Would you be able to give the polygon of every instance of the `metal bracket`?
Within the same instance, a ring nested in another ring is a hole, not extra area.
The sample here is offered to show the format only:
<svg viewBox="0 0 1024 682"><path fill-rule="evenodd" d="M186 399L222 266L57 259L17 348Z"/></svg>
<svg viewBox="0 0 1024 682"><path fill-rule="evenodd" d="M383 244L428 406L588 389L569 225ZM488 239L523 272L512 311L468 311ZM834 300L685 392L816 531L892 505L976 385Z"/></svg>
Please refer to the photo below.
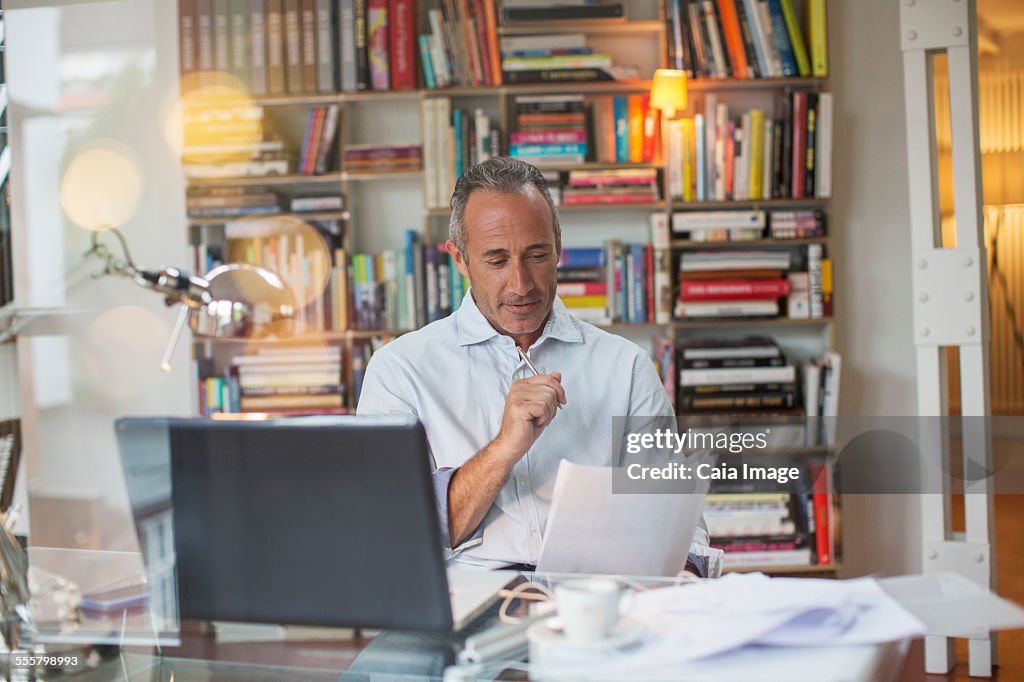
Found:
<svg viewBox="0 0 1024 682"><path fill-rule="evenodd" d="M991 573L991 549L989 544L951 540L924 542L923 572L927 574L951 571L964 576L984 588L989 590L989 580ZM929 631L928 635L935 635L949 637L986 638L990 635L986 629L951 629L942 631Z"/></svg>
<svg viewBox="0 0 1024 682"><path fill-rule="evenodd" d="M955 46L967 46L970 36L969 3L965 0L902 0L900 8L901 34L901 46L903 50L924 49L943 49Z"/></svg>
<svg viewBox="0 0 1024 682"><path fill-rule="evenodd" d="M914 336L916 345L925 347L978 345L982 342L983 330L982 302L978 300L981 292L980 250L976 248L958 248L954 249L936 249L915 255L913 284L914 296Z"/></svg>

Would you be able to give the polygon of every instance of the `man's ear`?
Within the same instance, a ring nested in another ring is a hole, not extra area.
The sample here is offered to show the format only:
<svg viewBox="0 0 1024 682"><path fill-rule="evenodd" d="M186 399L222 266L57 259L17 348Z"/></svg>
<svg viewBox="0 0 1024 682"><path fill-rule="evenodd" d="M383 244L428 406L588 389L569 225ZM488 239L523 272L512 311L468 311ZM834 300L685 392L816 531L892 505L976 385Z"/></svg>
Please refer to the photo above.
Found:
<svg viewBox="0 0 1024 682"><path fill-rule="evenodd" d="M445 246L448 253L454 262L459 273L466 277L469 277L468 267L466 262L462 253L452 240L447 240Z"/></svg>

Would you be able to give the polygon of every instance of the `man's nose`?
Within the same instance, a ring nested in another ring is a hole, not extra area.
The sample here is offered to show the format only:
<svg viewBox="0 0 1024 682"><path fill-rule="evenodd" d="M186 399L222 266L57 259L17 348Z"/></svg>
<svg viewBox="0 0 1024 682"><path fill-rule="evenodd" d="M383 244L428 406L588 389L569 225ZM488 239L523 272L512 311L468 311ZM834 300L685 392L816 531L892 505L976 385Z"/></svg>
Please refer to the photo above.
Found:
<svg viewBox="0 0 1024 682"><path fill-rule="evenodd" d="M525 264L520 261L516 261L512 266L508 283L508 288L512 294L523 296L530 292L532 288L532 279L528 269Z"/></svg>

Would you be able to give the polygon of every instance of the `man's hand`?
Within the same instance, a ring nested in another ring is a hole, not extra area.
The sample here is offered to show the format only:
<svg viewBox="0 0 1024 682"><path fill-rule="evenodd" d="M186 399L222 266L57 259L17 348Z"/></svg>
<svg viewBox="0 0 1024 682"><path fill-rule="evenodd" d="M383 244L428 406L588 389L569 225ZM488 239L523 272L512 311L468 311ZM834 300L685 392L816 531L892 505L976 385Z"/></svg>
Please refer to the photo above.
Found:
<svg viewBox="0 0 1024 682"><path fill-rule="evenodd" d="M566 397L559 371L546 375L538 375L518 380L513 383L507 397L500 432L492 443L515 462L525 454L556 415L558 406L566 404Z"/></svg>

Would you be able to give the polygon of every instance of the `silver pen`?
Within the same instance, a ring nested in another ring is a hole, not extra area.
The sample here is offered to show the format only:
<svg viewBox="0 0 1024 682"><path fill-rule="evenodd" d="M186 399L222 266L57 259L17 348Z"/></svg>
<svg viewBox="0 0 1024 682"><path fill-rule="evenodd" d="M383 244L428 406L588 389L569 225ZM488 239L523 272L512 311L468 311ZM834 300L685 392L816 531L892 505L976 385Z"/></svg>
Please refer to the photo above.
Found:
<svg viewBox="0 0 1024 682"><path fill-rule="evenodd" d="M523 361L535 377L541 374L532 363L529 358L523 350L517 345L516 348L520 356ZM556 403L557 409L562 409L561 403Z"/></svg>

